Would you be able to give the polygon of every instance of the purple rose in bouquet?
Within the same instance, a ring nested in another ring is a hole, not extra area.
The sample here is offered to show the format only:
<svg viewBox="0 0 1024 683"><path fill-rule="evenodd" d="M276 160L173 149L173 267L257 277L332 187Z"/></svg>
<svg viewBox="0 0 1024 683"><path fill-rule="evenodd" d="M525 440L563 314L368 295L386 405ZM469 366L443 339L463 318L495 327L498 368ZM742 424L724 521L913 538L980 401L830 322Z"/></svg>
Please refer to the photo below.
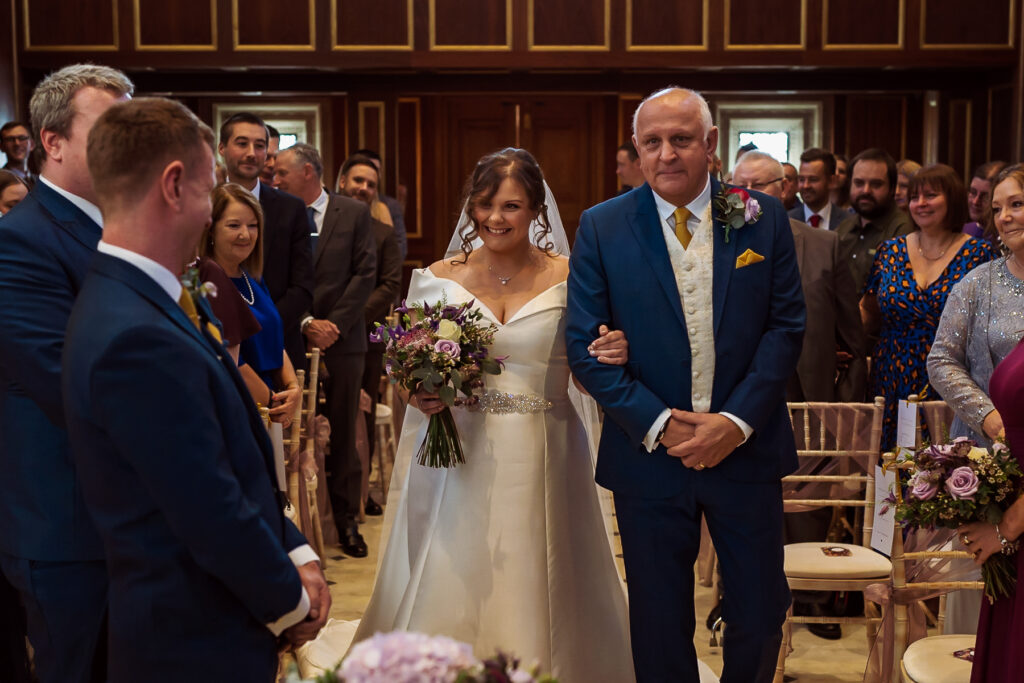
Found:
<svg viewBox="0 0 1024 683"><path fill-rule="evenodd" d="M929 500L935 496L939 488L934 476L927 472L921 472L913 476L908 483L910 490L909 496L922 501Z"/></svg>
<svg viewBox="0 0 1024 683"><path fill-rule="evenodd" d="M968 466L961 466L953 470L945 483L947 491L955 498L963 500L973 500L974 496L978 491L980 483L978 478L973 469Z"/></svg>
<svg viewBox="0 0 1024 683"><path fill-rule="evenodd" d="M459 344L453 341L445 339L440 339L435 343L434 348L435 351L452 357L459 357L461 350Z"/></svg>

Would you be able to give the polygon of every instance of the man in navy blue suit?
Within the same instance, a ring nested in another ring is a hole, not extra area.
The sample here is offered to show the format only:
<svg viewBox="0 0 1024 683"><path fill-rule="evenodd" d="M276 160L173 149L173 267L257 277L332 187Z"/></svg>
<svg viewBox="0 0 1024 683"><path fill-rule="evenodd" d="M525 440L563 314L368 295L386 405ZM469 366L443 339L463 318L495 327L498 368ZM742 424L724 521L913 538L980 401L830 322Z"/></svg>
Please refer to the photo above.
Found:
<svg viewBox="0 0 1024 683"><path fill-rule="evenodd" d="M631 642L638 681L699 681L694 648L693 566L698 552L701 516L706 518L720 561L730 600L725 609L724 683L771 681L781 641L781 629L791 597L783 574L781 477L796 468L796 454L785 402L785 389L800 354L805 312L789 219L778 200L757 192L733 191L709 176L707 169L719 137L704 99L692 91L671 87L650 96L636 110L633 129L646 185L583 212L570 262L567 332L568 356L574 374L607 412L597 462L597 482L613 491L630 595ZM603 323L624 331L631 345L627 366L599 365L588 347Z"/></svg>
<svg viewBox="0 0 1024 683"><path fill-rule="evenodd" d="M210 192L215 185L212 131L180 103L160 98L145 98L113 106L98 119L88 138L88 165L106 222L102 241L71 314L63 356L63 391L66 420L85 501L103 542L109 577L109 677L112 682L191 680L197 673L209 680L272 681L276 670L279 643L299 644L314 637L326 619L331 599L316 555L284 513L276 492L273 454L266 431L232 359L220 341L205 298L182 285L177 276L195 253L195 246L211 215Z"/></svg>
<svg viewBox="0 0 1024 683"><path fill-rule="evenodd" d="M41 682L103 680L107 580L100 540L83 504L77 473L71 461L60 389L60 359L68 318L101 234L102 219L86 164L86 137L96 118L115 102L130 97L134 86L123 73L107 67L77 64L52 73L36 87L30 102L31 123L38 136L34 152L41 161L41 174L30 195L0 221L0 397L0 566L25 605L29 638L34 649L36 670Z"/></svg>

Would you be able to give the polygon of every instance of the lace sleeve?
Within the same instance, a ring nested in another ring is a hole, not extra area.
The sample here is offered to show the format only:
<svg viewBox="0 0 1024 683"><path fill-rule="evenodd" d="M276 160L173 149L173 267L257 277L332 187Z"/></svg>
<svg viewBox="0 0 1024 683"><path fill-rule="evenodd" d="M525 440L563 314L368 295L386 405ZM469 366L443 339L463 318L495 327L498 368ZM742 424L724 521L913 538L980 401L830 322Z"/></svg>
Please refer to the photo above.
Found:
<svg viewBox="0 0 1024 683"><path fill-rule="evenodd" d="M954 286L946 303L927 362L930 383L968 426L979 434L984 434L982 424L985 417L994 407L990 399L971 376L968 341L975 330L970 330L974 321L984 318L977 309L979 298L976 294L977 278L968 278Z"/></svg>

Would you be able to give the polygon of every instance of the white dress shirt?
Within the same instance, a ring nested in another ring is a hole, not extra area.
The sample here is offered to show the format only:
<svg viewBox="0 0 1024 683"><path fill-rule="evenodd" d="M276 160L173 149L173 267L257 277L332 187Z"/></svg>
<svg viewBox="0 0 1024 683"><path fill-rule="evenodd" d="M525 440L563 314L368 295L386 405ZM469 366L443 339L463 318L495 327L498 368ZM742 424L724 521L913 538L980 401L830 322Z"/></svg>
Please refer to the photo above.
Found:
<svg viewBox="0 0 1024 683"><path fill-rule="evenodd" d="M101 241L97 244L97 251L125 261L136 267L156 282L177 305L183 287L177 276L161 264L147 257L124 248ZM276 637L288 628L302 621L309 612L311 603L308 593L303 586L299 602L296 608L266 626ZM319 559L315 551L306 543L289 552L289 557L297 567Z"/></svg>
<svg viewBox="0 0 1024 683"><path fill-rule="evenodd" d="M315 230L318 235L321 233L327 205L329 201L329 197L326 191L322 189L320 195L308 206L313 209L313 217Z"/></svg>
<svg viewBox="0 0 1024 683"><path fill-rule="evenodd" d="M714 366L714 342L712 329L713 313L710 306L711 284L711 264L713 257L713 226L711 206L711 183L709 178L700 194L685 207L691 212L687 222L687 230L696 237L684 251L676 236L674 213L677 207L654 192L654 199L669 253L690 335L692 375L691 380L691 403L695 412L707 412L710 404L710 388L713 382ZM656 419L644 439L643 444L650 453L657 447L657 436L671 415L671 408L666 408ZM701 261L708 271L702 277L708 285L697 292L690 282L692 277L690 268L684 265L688 253L692 260ZM754 431L742 418L723 411L721 414L735 423L742 431L745 442ZM693 298L705 297L699 312L695 306L685 307L686 291L693 292ZM706 221L705 234L698 236L698 231ZM702 377L698 364L709 369ZM700 363L692 360L698 356L702 359ZM698 260L698 249L704 252Z"/></svg>
<svg viewBox="0 0 1024 683"><path fill-rule="evenodd" d="M818 215L821 219L817 227L819 229L826 230L830 230L830 219L832 203L828 202L820 211L816 212L811 209L807 204L803 204L804 210L804 222L809 225L811 225L811 216Z"/></svg>

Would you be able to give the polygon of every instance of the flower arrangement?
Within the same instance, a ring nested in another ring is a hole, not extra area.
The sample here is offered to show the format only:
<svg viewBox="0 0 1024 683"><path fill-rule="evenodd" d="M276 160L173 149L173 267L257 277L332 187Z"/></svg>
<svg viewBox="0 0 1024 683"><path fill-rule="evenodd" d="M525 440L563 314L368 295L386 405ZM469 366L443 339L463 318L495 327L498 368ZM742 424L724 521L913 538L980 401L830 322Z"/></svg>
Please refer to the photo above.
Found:
<svg viewBox="0 0 1024 683"><path fill-rule="evenodd" d="M758 201L749 194L745 189L737 187L727 187L723 185L721 191L713 198L714 206L718 214L717 220L724 224L725 242L729 243L730 234L731 230L737 230L758 220L763 212Z"/></svg>
<svg viewBox="0 0 1024 683"><path fill-rule="evenodd" d="M886 502L896 506L895 518L904 528L912 529L941 527L956 528L963 524L980 521L995 524L1001 521L1006 508L1013 503L1020 488L1021 468L1004 444L997 442L989 449L980 448L970 439L959 437L949 444L928 446L896 462L912 464L905 497L898 496L898 492L892 492ZM990 601L1012 594L1016 583L1015 564L1008 554L998 553L991 556L982 567L986 595Z"/></svg>
<svg viewBox="0 0 1024 683"><path fill-rule="evenodd" d="M387 634L377 633L372 637L355 645L344 660L337 668L318 677L314 683L558 683L554 678L539 676L535 667L529 671L520 669L518 660L502 653L482 662L476 659L469 645L444 636L429 636L422 633L395 631ZM303 683L294 671L289 674L288 683Z"/></svg>
<svg viewBox="0 0 1024 683"><path fill-rule="evenodd" d="M399 385L413 393L421 389L431 393L436 392L445 406L442 411L430 416L426 437L418 452L418 463L430 467L452 467L465 461L461 443L451 409L457 402L472 403L480 398L472 393L483 385L483 374L500 374L504 358L491 358L489 350L498 326L481 322L483 315L471 301L457 306L449 304L444 299L432 306L428 303L397 308L398 320L393 326L378 324L370 338L374 343L386 342L385 368L391 382ZM459 392L464 398L456 399Z"/></svg>

